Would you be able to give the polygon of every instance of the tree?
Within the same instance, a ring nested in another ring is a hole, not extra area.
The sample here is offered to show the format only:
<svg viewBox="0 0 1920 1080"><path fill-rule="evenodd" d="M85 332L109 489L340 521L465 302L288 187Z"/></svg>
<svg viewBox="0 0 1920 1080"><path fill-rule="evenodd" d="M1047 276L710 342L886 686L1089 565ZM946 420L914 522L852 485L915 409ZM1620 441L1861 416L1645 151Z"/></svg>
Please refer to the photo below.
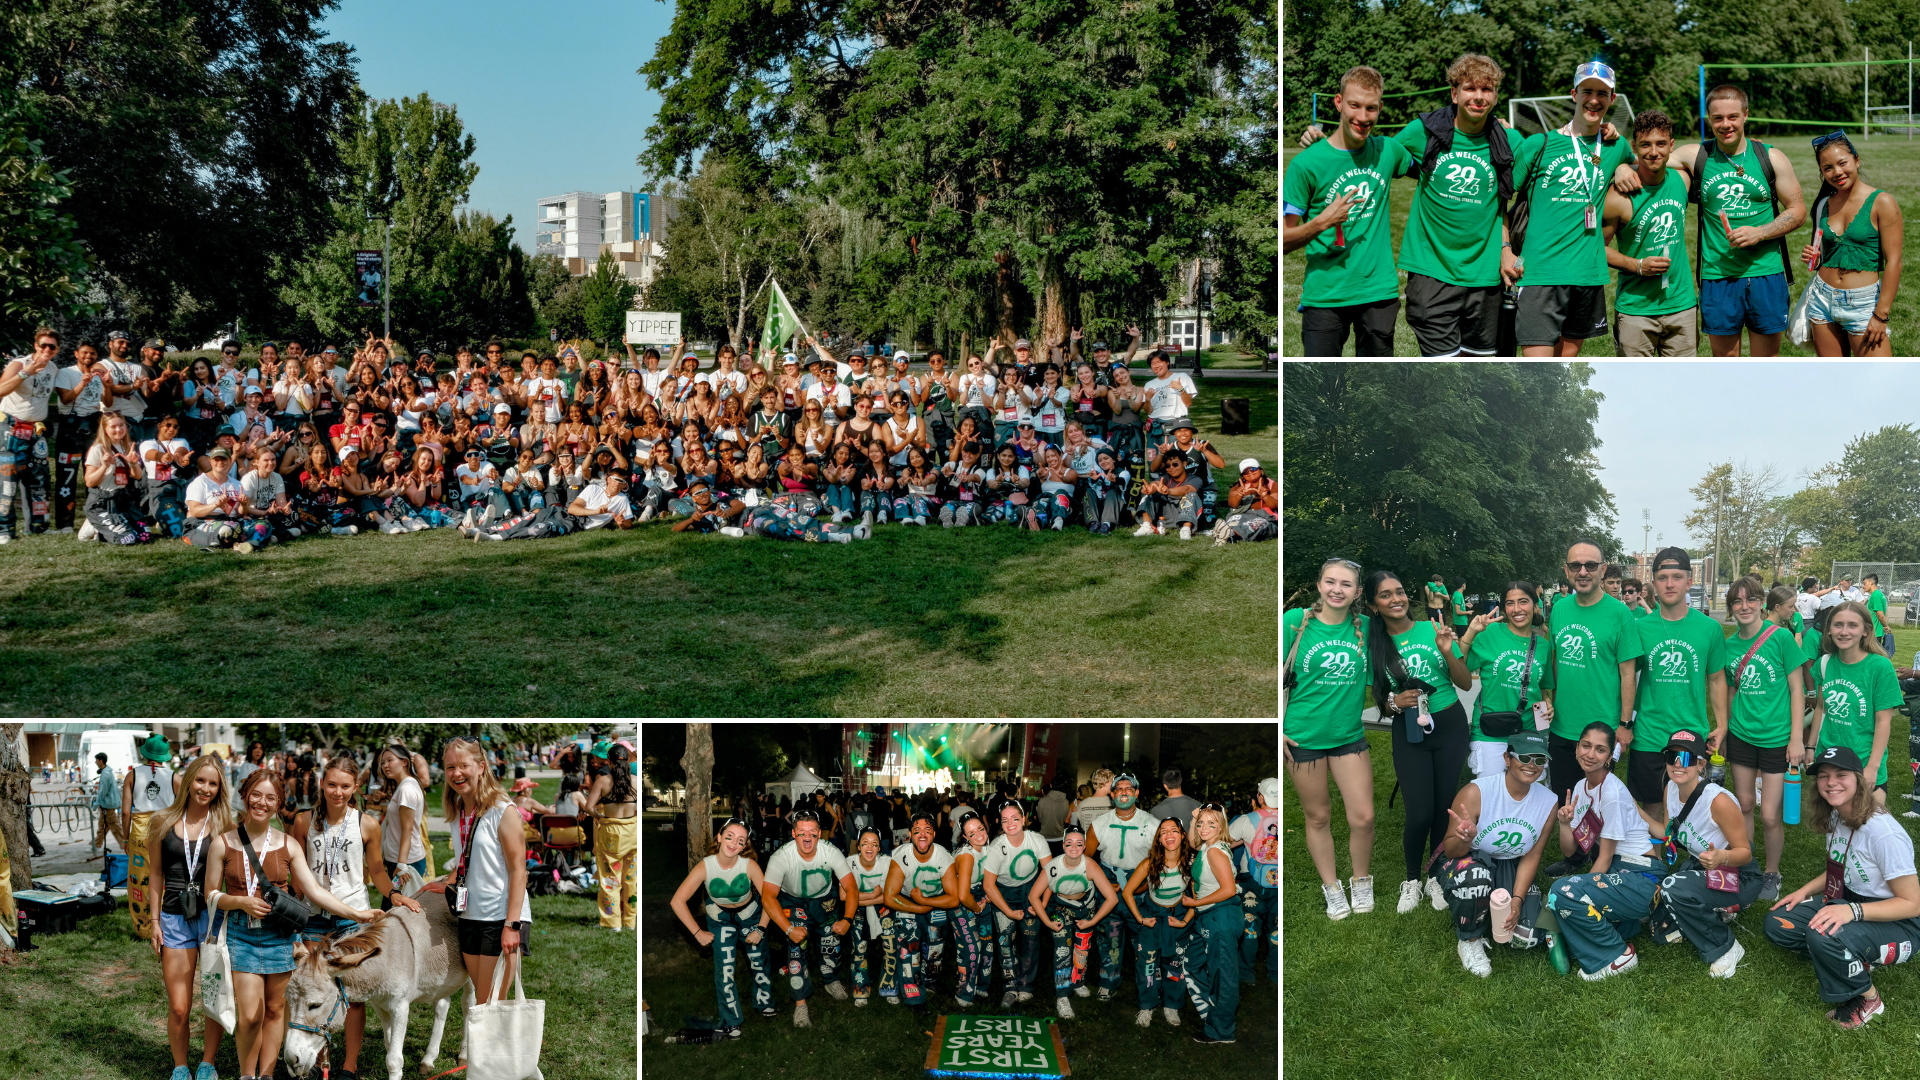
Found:
<svg viewBox="0 0 1920 1080"><path fill-rule="evenodd" d="M1611 531L1615 517L1611 498L1597 477L1595 424L1601 395L1587 387L1593 370L1585 363L1414 364L1292 363L1283 370L1284 595L1311 599L1315 572L1325 557L1339 556L1422 580L1435 571L1490 586L1517 578L1543 583L1557 580L1568 542L1595 537L1609 558L1622 549Z"/></svg>
<svg viewBox="0 0 1920 1080"><path fill-rule="evenodd" d="M1886 426L1848 442L1839 465L1842 478L1837 489L1857 534L1856 547L1859 560L1920 562L1920 431L1910 424Z"/></svg>
<svg viewBox="0 0 1920 1080"><path fill-rule="evenodd" d="M639 288L621 273L610 252L602 252L593 271L582 280L580 286L581 315L586 336L610 348L624 338L627 312L631 309Z"/></svg>
<svg viewBox="0 0 1920 1080"><path fill-rule="evenodd" d="M1749 570L1749 557L1765 553L1783 526L1776 518L1775 493L1779 485L1779 470L1769 463L1755 470L1743 463L1736 468L1730 461L1714 466L1691 490L1697 504L1682 522L1705 551L1712 552L1717 537L1722 558L1717 580L1729 582Z"/></svg>
<svg viewBox="0 0 1920 1080"><path fill-rule="evenodd" d="M544 331L551 326L548 314L548 306L562 287L573 280L564 260L554 254L543 254L535 256L524 264L526 270L528 299L534 311L537 329Z"/></svg>
<svg viewBox="0 0 1920 1080"><path fill-rule="evenodd" d="M432 272L448 302L442 310L436 340L451 343L484 341L492 337L522 334L535 323L529 292L529 276L524 254L515 242L511 215L501 222L486 213L464 212L456 216L450 245Z"/></svg>
<svg viewBox="0 0 1920 1080"><path fill-rule="evenodd" d="M710 785L713 763L712 725L707 723L687 723L686 728L686 752L680 763L686 775L686 792L688 863L690 867L705 857L707 844L712 834Z"/></svg>
<svg viewBox="0 0 1920 1080"><path fill-rule="evenodd" d="M74 190L68 174L47 160L42 142L29 137L25 118L17 112L0 119L0 343L23 343L42 319L67 312L77 301L88 271L87 257L77 238L78 224L60 205Z"/></svg>
<svg viewBox="0 0 1920 1080"><path fill-rule="evenodd" d="M28 838L28 831L31 796L31 779L27 763L20 755L24 723L0 723L0 835L4 836L10 862L10 889L16 892L32 888L31 851Z"/></svg>

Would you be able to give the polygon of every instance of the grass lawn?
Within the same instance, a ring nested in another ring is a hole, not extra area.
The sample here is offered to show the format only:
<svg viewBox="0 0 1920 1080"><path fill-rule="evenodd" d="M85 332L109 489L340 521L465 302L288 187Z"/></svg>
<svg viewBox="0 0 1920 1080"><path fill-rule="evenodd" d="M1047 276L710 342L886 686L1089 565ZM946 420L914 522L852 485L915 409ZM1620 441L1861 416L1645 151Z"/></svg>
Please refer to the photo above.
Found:
<svg viewBox="0 0 1920 1080"><path fill-rule="evenodd" d="M556 539L477 545L451 531L306 540L245 557L166 541L130 551L48 535L26 538L0 550L0 711L18 715L335 715L1272 715L1275 708L1278 546L1089 535L1082 529L1034 534L1004 527L949 530L882 525L873 539L846 547L672 533L665 522L622 532L593 531ZM1216 440L1229 470L1246 455L1273 467L1277 457L1277 386L1204 387L1192 410L1203 437ZM1223 395L1251 398L1254 435L1216 438Z"/></svg>
<svg viewBox="0 0 1920 1080"><path fill-rule="evenodd" d="M1738 1077L1803 1073L1855 1077L1895 1075L1907 1067L1915 1048L1912 1017L1920 1014L1920 969L1910 964L1876 971L1874 981L1889 1011L1862 1031L1843 1032L1826 1019L1810 963L1766 941L1762 927L1767 902L1746 909L1735 928L1746 954L1732 980L1713 980L1691 945L1655 946L1643 935L1634 942L1641 959L1638 970L1598 984L1556 974L1542 948L1523 953L1495 947L1492 978L1478 979L1461 968L1448 915L1423 903L1407 916L1394 913L1401 880L1400 842L1404 805L1385 806L1395 780L1388 734L1369 732L1375 776L1375 912L1330 923L1304 841L1297 797L1286 788L1282 923L1289 946L1285 959L1286 1075L1291 1078L1381 1076L1544 1078L1566 1076L1568 1060L1602 1076L1663 1076L1656 1062L1688 1061L1692 1075ZM1788 826L1782 859L1783 895L1822 873L1823 844L1802 819L1800 826ZM1896 814L1909 807L1908 719L1896 713L1888 745L1889 807ZM1333 829L1340 874L1351 877L1343 804L1335 794ZM1903 655L1920 645L1920 629L1896 630L1896 646ZM1568 1053L1515 1052L1524 1046L1574 1048ZM1557 840L1549 840L1542 866L1559 858ZM1392 1002L1391 1007L1355 1008L1356 1002Z"/></svg>
<svg viewBox="0 0 1920 1080"><path fill-rule="evenodd" d="M1873 186L1884 189L1898 199L1904 216L1910 218L1920 204L1920 143L1889 137L1859 145L1857 129L1850 132L1862 152L1862 176ZM1303 249L1284 255L1282 331L1284 356L1303 356L1302 318L1298 308L1306 263ZM1809 142L1814 129L1795 129L1793 133L1770 132L1757 135L1761 140L1780 147L1792 161L1808 203L1809 216L1821 181ZM1920 340L1920 303L1911 289L1901 288L1892 308L1892 329L1895 355L1911 354ZM1394 251L1398 252L1414 190L1413 178L1391 181L1390 207ZM1807 270L1797 262L1800 249L1810 241L1812 225L1807 222L1787 238L1789 255L1794 260L1792 294L1796 300L1808 282ZM1395 350L1398 356L1418 356L1417 343L1405 320L1404 303L1406 274L1400 271L1402 310L1396 321ZM1616 346L1610 334L1586 340L1582 357L1610 357L1616 355ZM1813 356L1811 345L1797 345L1783 335L1782 356ZM1688 212L1687 249L1691 260L1699 217L1697 206ZM1297 127L1287 132L1283 160L1288 161L1299 152ZM1616 272L1607 284L1608 310L1612 312ZM1703 329L1699 343L1699 356L1711 355ZM1354 346L1350 337L1347 355Z"/></svg>
<svg viewBox="0 0 1920 1080"><path fill-rule="evenodd" d="M111 913L82 922L74 933L36 939L37 948L0 965L0 1076L56 1080L136 1080L167 1075L172 1063L166 1032L166 998L150 945L133 937L124 901ZM548 1076L600 1080L629 1080L638 1074L630 1037L636 1013L633 937L600 929L594 897L581 895L536 897L532 951L523 980L527 996L548 1002L541 1068ZM405 1067L412 1071L424 1053L432 1023L431 1004L416 1004L409 1016ZM457 1001L449 1011L438 1066L443 1069L458 1065L464 1009ZM384 1076L385 1039L371 1017L360 1061L362 1076ZM237 1045L230 1036L223 1041L215 1062L224 1077L237 1075ZM202 1020L195 1005L190 1062L199 1062ZM450 850L443 837L434 843L436 866L445 866Z"/></svg>
<svg viewBox="0 0 1920 1080"><path fill-rule="evenodd" d="M663 1035L683 1026L689 1015L717 1018L710 948L700 949L667 906L686 871L684 828L662 833L657 828L670 814L647 814L641 842L642 992L656 1030L644 1042L648 1076L730 1080L789 1078L800 1080L890 1080L921 1073L939 1008L952 1009L951 976L943 976L941 991L924 1022L905 1006L890 1006L876 994L865 1010L818 992L809 1000L811 1029L795 1029L791 1022L792 1002L782 977L775 980L775 1003L781 1014L770 1021L749 1010L742 1039L721 1044L683 1046L663 1044ZM1112 1002L1073 998L1076 1020L1060 1022L1069 1066L1076 1077L1122 1076L1141 1080L1271 1076L1277 1059L1276 992L1270 984L1241 988L1236 1044L1204 1047L1191 1041L1199 1025L1188 1002L1180 1029L1169 1029L1157 1014L1148 1030L1134 1025L1137 1000L1130 975ZM1054 1017L1050 966L1043 969L1033 1002L1007 1010L977 1005L971 1014ZM698 892L689 904L696 917L705 897ZM750 1006L751 982L742 989ZM876 980L880 957L873 959Z"/></svg>

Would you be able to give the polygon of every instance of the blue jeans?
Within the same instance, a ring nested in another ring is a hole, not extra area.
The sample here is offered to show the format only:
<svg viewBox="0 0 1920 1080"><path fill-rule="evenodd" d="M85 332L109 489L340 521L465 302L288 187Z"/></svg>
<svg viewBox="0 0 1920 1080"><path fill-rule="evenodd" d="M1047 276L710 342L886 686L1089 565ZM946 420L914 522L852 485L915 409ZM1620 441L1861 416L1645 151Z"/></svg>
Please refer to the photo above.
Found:
<svg viewBox="0 0 1920 1080"><path fill-rule="evenodd" d="M757 942L746 942L747 936L759 928L760 902L756 899L737 909L724 908L712 903L706 904L707 929L713 934L714 984L722 1024L731 1027L740 1026L744 1019L735 971L738 949L744 946L751 971L753 1006L758 1011L772 1006L772 989L767 960L767 935L763 932Z"/></svg>
<svg viewBox="0 0 1920 1080"><path fill-rule="evenodd" d="M996 945L1000 958L1000 966L1005 988L1012 991L1031 992L1037 976L1039 937L1044 928L1029 903L1023 901L1019 910L1024 910L1024 916L1016 922L996 907L992 908ZM1021 939L1017 962L1013 947L1013 938L1017 932ZM1026 886L1017 886L1024 895Z"/></svg>
<svg viewBox="0 0 1920 1080"><path fill-rule="evenodd" d="M832 931L832 925L840 919L842 912L838 895L811 899L798 898L781 890L779 898L791 926L807 931L807 939L797 944L789 942L786 968L794 1002L806 1001L813 990L808 956L809 945L818 942L820 974L824 982L836 981L840 959L841 938Z"/></svg>
<svg viewBox="0 0 1920 1080"><path fill-rule="evenodd" d="M1189 914L1189 909L1161 907L1150 900L1135 899L1142 908L1142 918L1153 918L1153 926L1132 922L1137 944L1135 979L1140 1010L1180 1007L1184 987L1185 945L1193 930L1193 921L1183 928L1170 925L1169 916ZM1116 989L1119 981L1117 970L1112 978Z"/></svg>

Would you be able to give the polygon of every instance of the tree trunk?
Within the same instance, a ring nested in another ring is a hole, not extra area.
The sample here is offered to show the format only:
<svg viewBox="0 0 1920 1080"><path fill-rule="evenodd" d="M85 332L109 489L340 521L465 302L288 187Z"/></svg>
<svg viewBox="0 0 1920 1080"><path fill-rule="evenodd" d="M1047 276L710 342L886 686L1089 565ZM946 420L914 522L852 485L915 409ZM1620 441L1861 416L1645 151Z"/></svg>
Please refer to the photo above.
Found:
<svg viewBox="0 0 1920 1080"><path fill-rule="evenodd" d="M1014 327L1014 300L1012 292L1013 280L1013 254L1010 249L1003 248L995 253L995 291L997 331L996 336L1009 346L1017 337Z"/></svg>
<svg viewBox="0 0 1920 1080"><path fill-rule="evenodd" d="M713 762L711 724L689 723L686 727L686 750L681 762L685 775L686 806L689 868L703 859L711 836L710 790Z"/></svg>
<svg viewBox="0 0 1920 1080"><path fill-rule="evenodd" d="M0 834L4 834L11 867L11 890L24 891L32 888L31 855L28 838L28 818L31 795L31 780L24 761L18 755L17 745L24 727L22 723L0 723Z"/></svg>
<svg viewBox="0 0 1920 1080"><path fill-rule="evenodd" d="M1069 339L1070 322L1069 309L1070 291L1061 260L1057 256L1047 255L1043 264L1044 284L1039 317L1038 343L1033 355L1051 358L1051 349L1055 343Z"/></svg>

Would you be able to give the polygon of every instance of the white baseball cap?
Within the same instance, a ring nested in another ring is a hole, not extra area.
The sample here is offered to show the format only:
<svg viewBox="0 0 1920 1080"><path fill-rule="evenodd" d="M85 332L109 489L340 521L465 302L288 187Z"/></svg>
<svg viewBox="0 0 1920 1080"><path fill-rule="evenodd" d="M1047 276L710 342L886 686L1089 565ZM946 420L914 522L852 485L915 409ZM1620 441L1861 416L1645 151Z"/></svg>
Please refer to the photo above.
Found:
<svg viewBox="0 0 1920 1080"><path fill-rule="evenodd" d="M1249 469L1257 469L1261 467L1258 459L1249 457L1240 461L1237 471L1243 473Z"/></svg>
<svg viewBox="0 0 1920 1080"><path fill-rule="evenodd" d="M1269 808L1277 808L1280 790L1280 785L1278 777L1262 780L1258 786L1258 792Z"/></svg>
<svg viewBox="0 0 1920 1080"><path fill-rule="evenodd" d="M898 360L911 360L910 354L907 351L901 350L895 352L893 359Z"/></svg>
<svg viewBox="0 0 1920 1080"><path fill-rule="evenodd" d="M798 365L799 361L797 355L793 353L788 353L783 357L782 366L789 364Z"/></svg>

